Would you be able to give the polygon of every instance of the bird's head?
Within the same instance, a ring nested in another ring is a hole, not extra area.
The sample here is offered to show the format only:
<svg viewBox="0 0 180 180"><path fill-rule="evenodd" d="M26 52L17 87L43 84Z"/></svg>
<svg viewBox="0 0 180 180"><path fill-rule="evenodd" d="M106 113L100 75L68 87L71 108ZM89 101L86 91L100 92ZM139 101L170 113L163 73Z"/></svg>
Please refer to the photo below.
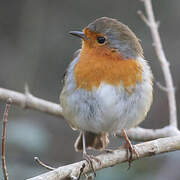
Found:
<svg viewBox="0 0 180 180"><path fill-rule="evenodd" d="M135 59L139 56L143 57L143 51L138 39L134 33L125 25L115 19L104 17L97 19L86 27L84 28L82 32L78 31L71 31L70 34L74 35L81 38L82 40L82 52L91 52L100 55L105 55L109 56L112 55L112 57L118 57L122 59Z"/></svg>

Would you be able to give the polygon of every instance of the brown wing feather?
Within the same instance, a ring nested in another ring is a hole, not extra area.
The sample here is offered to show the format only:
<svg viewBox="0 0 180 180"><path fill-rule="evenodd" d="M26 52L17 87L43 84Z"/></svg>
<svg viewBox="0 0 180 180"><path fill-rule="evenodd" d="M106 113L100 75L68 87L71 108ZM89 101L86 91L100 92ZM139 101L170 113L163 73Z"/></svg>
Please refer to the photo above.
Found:
<svg viewBox="0 0 180 180"><path fill-rule="evenodd" d="M106 147L109 142L108 135L107 133L103 133L97 134L90 132L85 132L85 136L86 146L87 149L91 149L102 150ZM83 149L82 137L82 133L80 133L74 145L76 151L82 151Z"/></svg>

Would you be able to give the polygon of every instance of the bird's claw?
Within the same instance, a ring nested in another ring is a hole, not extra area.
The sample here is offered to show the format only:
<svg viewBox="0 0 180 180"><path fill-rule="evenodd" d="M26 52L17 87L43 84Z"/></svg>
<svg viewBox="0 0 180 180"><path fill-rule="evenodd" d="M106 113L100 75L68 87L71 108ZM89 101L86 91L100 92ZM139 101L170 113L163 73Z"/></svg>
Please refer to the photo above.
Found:
<svg viewBox="0 0 180 180"><path fill-rule="evenodd" d="M133 154L136 155L136 158L139 158L139 155L135 148L131 143L129 140L128 142L125 142L127 143L123 146L126 148L127 152L127 157L129 165L128 169L130 169L132 161L133 161Z"/></svg>
<svg viewBox="0 0 180 180"><path fill-rule="evenodd" d="M96 175L93 165L93 161L91 160L94 160L101 165L101 161L97 158L92 155L88 155L87 153L84 153L83 156L84 159L86 160L90 167L93 172L94 176L96 176Z"/></svg>
<svg viewBox="0 0 180 180"><path fill-rule="evenodd" d="M126 147L127 153L127 157L129 164L128 170L131 166L131 164L133 160L133 154L135 154L137 159L138 157L139 159L139 155L134 146L133 146L126 133L124 129L122 132L122 136L123 136L126 143L124 145L125 149Z"/></svg>

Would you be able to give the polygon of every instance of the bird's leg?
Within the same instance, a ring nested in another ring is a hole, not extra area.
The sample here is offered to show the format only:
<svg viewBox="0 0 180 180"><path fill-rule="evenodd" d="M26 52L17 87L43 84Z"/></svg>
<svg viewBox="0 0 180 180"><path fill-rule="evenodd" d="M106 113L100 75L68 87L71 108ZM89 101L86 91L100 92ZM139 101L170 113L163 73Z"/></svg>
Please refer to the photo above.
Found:
<svg viewBox="0 0 180 180"><path fill-rule="evenodd" d="M96 174L93 166L92 159L90 156L90 155L87 154L86 147L85 134L84 130L82 134L83 148L83 157L87 162L92 170L95 176L96 176Z"/></svg>
<svg viewBox="0 0 180 180"><path fill-rule="evenodd" d="M132 166L131 165L133 155L134 153L137 157L138 159L139 157L139 155L135 148L132 144L127 135L125 130L122 130L121 135L122 133L122 136L125 140L126 141L125 146L125 147L127 150L127 156L129 164L129 168L128 169Z"/></svg>
<svg viewBox="0 0 180 180"><path fill-rule="evenodd" d="M99 163L101 164L100 160L97 158L91 155L88 155L86 149L86 143L85 136L85 132L83 131L82 135L83 149L83 157L87 162L92 170L94 174L95 177L96 175L93 165L93 160L92 162L93 159Z"/></svg>

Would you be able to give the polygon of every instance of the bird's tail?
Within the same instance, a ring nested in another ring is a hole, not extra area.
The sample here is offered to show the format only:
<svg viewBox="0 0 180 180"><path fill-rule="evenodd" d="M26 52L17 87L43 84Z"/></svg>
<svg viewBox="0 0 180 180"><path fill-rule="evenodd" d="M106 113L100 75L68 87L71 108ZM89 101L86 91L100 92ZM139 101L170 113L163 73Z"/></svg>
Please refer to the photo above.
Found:
<svg viewBox="0 0 180 180"><path fill-rule="evenodd" d="M90 149L103 150L109 142L108 135L107 133L101 133L97 134L90 132L85 132L85 136L86 146L87 149ZM74 145L76 151L81 151L83 150L82 133L80 133Z"/></svg>

